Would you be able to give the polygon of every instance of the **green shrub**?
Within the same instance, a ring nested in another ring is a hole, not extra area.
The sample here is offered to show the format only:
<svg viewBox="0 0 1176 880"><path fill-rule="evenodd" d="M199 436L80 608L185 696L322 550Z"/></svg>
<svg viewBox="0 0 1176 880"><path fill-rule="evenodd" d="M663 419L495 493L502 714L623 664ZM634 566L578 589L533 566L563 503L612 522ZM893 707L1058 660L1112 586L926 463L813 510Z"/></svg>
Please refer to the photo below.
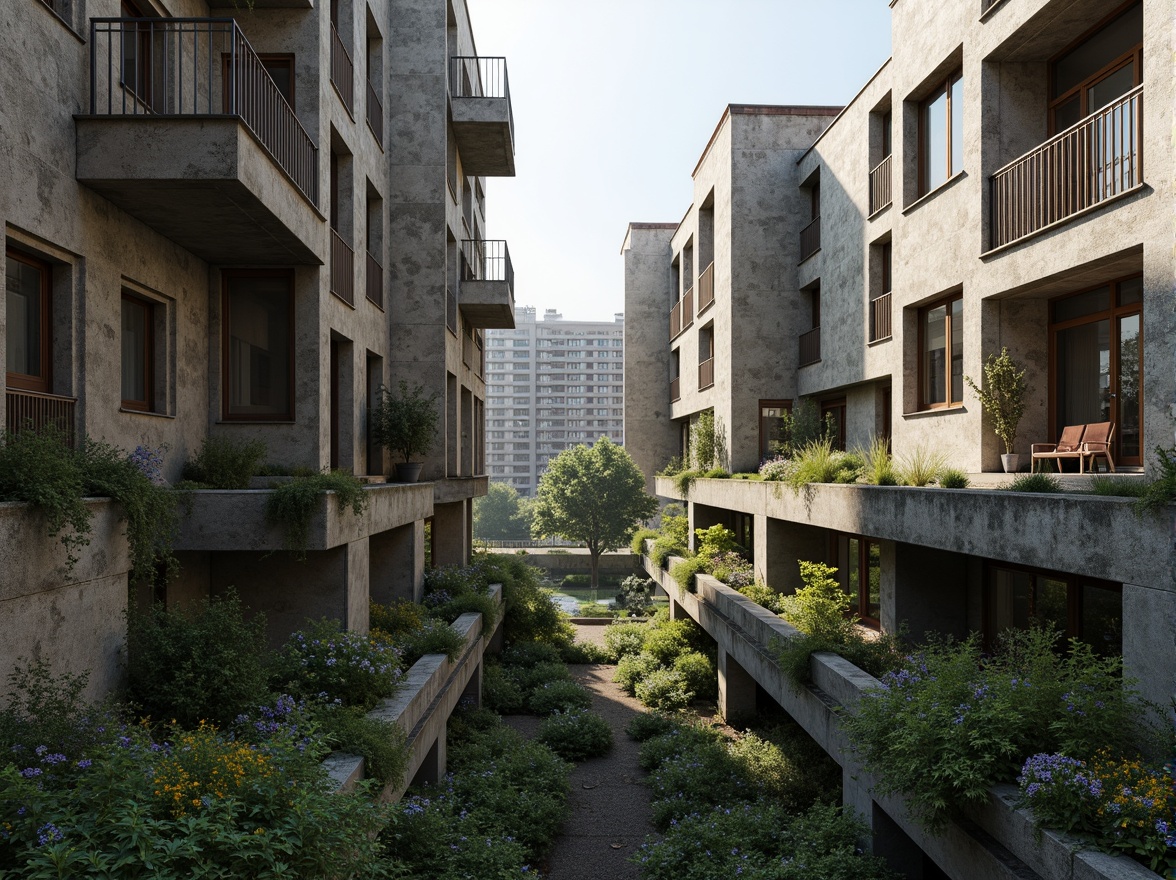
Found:
<svg viewBox="0 0 1176 880"><path fill-rule="evenodd" d="M1155 450L1158 473L1157 478L1149 482L1134 505L1136 513L1141 516L1148 512L1162 511L1176 500L1176 446L1167 450L1157 445Z"/></svg>
<svg viewBox="0 0 1176 880"><path fill-rule="evenodd" d="M1097 657L1090 647L1072 639L1065 655L1055 653L1056 631L1009 631L1002 636L993 655L983 657L978 636L961 643L932 643L897 672L882 676L882 687L867 693L856 716L846 716L842 723L866 768L877 775L879 794L903 793L910 810L931 830L940 828L955 808L987 801L990 784L1013 779L1029 755L1055 751L1083 761L1106 748L1112 756L1133 754L1155 734L1139 704L1133 682L1121 679L1122 659Z"/></svg>
<svg viewBox="0 0 1176 880"><path fill-rule="evenodd" d="M708 558L725 553L741 549L735 540L734 532L720 524L715 524L708 528L695 530L696 542L696 555Z"/></svg>
<svg viewBox="0 0 1176 880"><path fill-rule="evenodd" d="M688 688L685 676L676 669L660 667L651 671L635 685L634 694L645 705L653 709L666 712L680 711L688 707L696 695Z"/></svg>
<svg viewBox="0 0 1176 880"><path fill-rule="evenodd" d="M674 564L670 570L671 575L677 583L680 589L685 592L692 592L696 589L695 576L700 573L706 574L708 570L708 560L701 557L690 557L682 560Z"/></svg>
<svg viewBox="0 0 1176 880"><path fill-rule="evenodd" d="M626 733L634 740L640 743L665 734L678 727L679 723L671 716L658 712L643 712L633 717L626 728Z"/></svg>
<svg viewBox="0 0 1176 880"><path fill-rule="evenodd" d="M248 489L251 478L260 472L262 463L267 453L266 444L260 440L243 440L225 436L208 436L193 457L182 468L182 478L202 484L211 489L230 490Z"/></svg>
<svg viewBox="0 0 1176 880"><path fill-rule="evenodd" d="M530 667L540 664L558 664L562 663L560 648L554 645L540 642L521 642L513 645L501 653L501 660L504 665L515 667Z"/></svg>
<svg viewBox="0 0 1176 880"><path fill-rule="evenodd" d="M672 476L673 484L684 500L689 497L690 490L694 482L700 475L700 471L694 470L684 470Z"/></svg>
<svg viewBox="0 0 1176 880"><path fill-rule="evenodd" d="M629 654L622 657L617 664L613 679L623 690L631 696L635 695L638 684L655 671L662 668L662 664L651 655L645 652L635 654Z"/></svg>
<svg viewBox="0 0 1176 880"><path fill-rule="evenodd" d="M708 479L728 479L731 477L731 473L724 468L718 467L720 468L713 468L704 472L701 476Z"/></svg>
<svg viewBox="0 0 1176 880"><path fill-rule="evenodd" d="M856 482L866 464L863 457L859 452L845 452L834 449L829 438L810 442L795 451L791 464L785 476L785 480L796 492L805 485L812 483L851 483Z"/></svg>
<svg viewBox="0 0 1176 880"><path fill-rule="evenodd" d="M546 684L556 681L569 681L571 677L567 667L560 661L559 663L541 663L528 667L513 666L507 667L508 673L518 684L528 699L533 691Z"/></svg>
<svg viewBox="0 0 1176 880"><path fill-rule="evenodd" d="M606 754L614 744L610 725L597 715L581 710L573 710L566 712L557 712L544 720L540 725L536 739L567 761L577 762Z"/></svg>
<svg viewBox="0 0 1176 880"><path fill-rule="evenodd" d="M338 621L324 618L291 635L282 650L273 660L271 680L276 689L302 697L341 701L342 705L372 709L380 699L393 695L401 677L399 654L393 647L356 632L341 631Z"/></svg>
<svg viewBox="0 0 1176 880"><path fill-rule="evenodd" d="M634 555L642 556L646 553L645 544L646 540L655 540L659 537L659 533L656 529L643 528L636 531L631 541L630 547L631 551Z"/></svg>
<svg viewBox="0 0 1176 880"><path fill-rule="evenodd" d="M709 570L711 575L721 582L737 589L753 584L755 580L753 564L737 552L730 551L709 558Z"/></svg>
<svg viewBox="0 0 1176 880"><path fill-rule="evenodd" d="M374 602L369 603L369 623L372 630L380 632L387 636L399 636L411 633L423 627L427 621L423 606L406 599L397 599L387 605Z"/></svg>
<svg viewBox="0 0 1176 880"><path fill-rule="evenodd" d="M896 469L900 482L904 485L916 487L923 487L936 480L938 476L947 465L946 457L940 450L933 450L924 444L918 444L908 453L898 459Z"/></svg>
<svg viewBox="0 0 1176 880"><path fill-rule="evenodd" d="M1032 473L1017 476L1006 488L1011 491L1030 493L1059 493L1063 492L1060 480L1056 477L1046 473Z"/></svg>
<svg viewBox="0 0 1176 880"><path fill-rule="evenodd" d="M723 742L725 738L718 730L695 723L684 723L674 719L665 732L648 737L642 742L638 755L638 764L641 769L652 773L670 761L684 756L688 757L694 752L700 749L707 749L716 744Z"/></svg>
<svg viewBox="0 0 1176 880"><path fill-rule="evenodd" d="M893 486L898 484L898 477L896 472L888 438L876 436L871 441L869 446L861 452L864 463L861 476L862 481L868 484L884 486Z"/></svg>
<svg viewBox="0 0 1176 880"><path fill-rule="evenodd" d="M0 500L29 504L45 518L49 537L58 536L66 550L69 570L77 563L79 549L89 544L91 513L83 501L85 494L84 476L80 461L68 444L66 436L52 425L37 431L27 429L15 434L6 433L0 451Z"/></svg>
<svg viewBox="0 0 1176 880"><path fill-rule="evenodd" d="M740 593L773 613L780 614L784 611L784 596L770 587L759 582L755 582L749 585L739 588Z"/></svg>
<svg viewBox="0 0 1176 880"><path fill-rule="evenodd" d="M328 747L335 751L358 755L364 758L365 777L375 778L382 785L401 778L407 767L410 754L404 730L398 724L370 716L361 708L336 706L328 704L315 713L315 719L320 726L319 735Z"/></svg>
<svg viewBox="0 0 1176 880"><path fill-rule="evenodd" d="M649 625L643 647L644 651L650 654L662 665L671 665L679 655L690 650L698 645L700 628L691 621L684 619L676 619Z"/></svg>
<svg viewBox="0 0 1176 880"><path fill-rule="evenodd" d="M791 458L783 457L777 457L762 463L757 474L763 481L778 481L787 482L793 470L793 463Z"/></svg>
<svg viewBox="0 0 1176 880"><path fill-rule="evenodd" d="M26 744L44 745L52 753L65 755L71 761L82 759L88 748L101 739L99 729L108 726L113 729L118 723L113 704L89 706L81 698L88 682L88 674L55 674L47 661L37 660L15 664L7 679L9 687L0 714L0 752L16 761Z"/></svg>
<svg viewBox="0 0 1176 880"><path fill-rule="evenodd" d="M580 617L601 618L611 618L616 616L615 612L606 605L595 602L584 602L580 604L578 613Z"/></svg>
<svg viewBox="0 0 1176 880"><path fill-rule="evenodd" d="M204 720L220 725L230 724L236 716L264 702L268 691L265 665L268 654L264 615L258 613L246 621L243 607L235 593L205 601L189 612L155 605L146 613L128 614L128 656L127 671L128 693L140 713L161 724L173 720L181 726L192 727Z"/></svg>
<svg viewBox="0 0 1176 880"><path fill-rule="evenodd" d="M502 625L506 645L527 642L545 642L561 648L573 643L575 636L575 628L566 621L552 600L550 591L543 588L539 569L527 564L522 557L487 555L478 557L477 563L485 583L502 583L505 611Z"/></svg>
<svg viewBox="0 0 1176 880"><path fill-rule="evenodd" d="M388 639L400 650L403 667L408 669L424 656L434 654L443 654L450 660L455 660L466 646L466 638L442 620L431 619L426 621L415 631ZM373 636L379 638L381 634L373 629Z"/></svg>
<svg viewBox="0 0 1176 880"><path fill-rule="evenodd" d="M966 474L960 470L952 468L946 468L940 471L938 478L938 483L941 488L956 489L964 489L969 487L970 481Z"/></svg>
<svg viewBox="0 0 1176 880"><path fill-rule="evenodd" d="M836 803L841 782L841 769L799 725L791 724L767 728L758 732L748 732L727 745L728 751L740 774L755 785L760 794L783 806L791 812L799 812L816 803Z"/></svg>
<svg viewBox="0 0 1176 880"><path fill-rule="evenodd" d="M684 543L679 543L669 538L662 536L655 541L650 554L650 558L657 567L664 568L670 556L676 556L686 558L692 555Z"/></svg>
<svg viewBox="0 0 1176 880"><path fill-rule="evenodd" d="M1148 490L1148 484L1143 480L1130 477L1116 477L1099 475L1092 478L1090 485L1090 493L1099 496L1144 498Z"/></svg>
<svg viewBox="0 0 1176 880"><path fill-rule="evenodd" d="M440 620L450 624L463 614L476 613L482 616L483 637L489 638L495 630L501 608L500 603L487 591L481 591L473 591L450 598L449 601L438 604L433 604L430 608L430 613ZM433 600L438 597L434 593Z"/></svg>
<svg viewBox="0 0 1176 880"><path fill-rule="evenodd" d="M632 615L638 615L647 613L653 603L652 596L656 586L654 580L636 575L630 575L621 581L618 596L618 604Z"/></svg>
<svg viewBox="0 0 1176 880"><path fill-rule="evenodd" d="M673 662L673 670L680 675L687 691L692 692L698 699L718 699L718 687L717 670L714 662L704 654L693 651L687 651L676 657Z"/></svg>
<svg viewBox="0 0 1176 880"><path fill-rule="evenodd" d="M486 663L483 671L482 694L483 703L487 708L503 715L512 715L522 713L526 703L526 696L519 683L498 664Z"/></svg>
<svg viewBox="0 0 1176 880"><path fill-rule="evenodd" d="M804 634L841 633L851 622L844 617L850 606L850 598L833 576L837 570L825 564L799 560L800 578L805 586L799 589L792 596L783 597L783 616Z"/></svg>
<svg viewBox="0 0 1176 880"><path fill-rule="evenodd" d="M649 629L646 625L638 623L615 623L606 627L603 637L605 648L613 663L618 662L626 656L635 655L641 652Z"/></svg>
<svg viewBox="0 0 1176 880"><path fill-rule="evenodd" d="M283 546L300 560L305 559L309 536L310 523L321 504L324 493L333 492L340 513L348 510L356 517L360 516L368 506L369 498L360 481L353 475L342 470L296 478L274 489L266 502L266 521L283 529Z"/></svg>
<svg viewBox="0 0 1176 880"><path fill-rule="evenodd" d="M592 696L586 689L573 681L561 680L546 683L535 688L529 696L528 705L531 714L543 716L558 712L566 712L576 709L588 709L592 702Z"/></svg>
<svg viewBox="0 0 1176 880"><path fill-rule="evenodd" d="M560 649L560 660L567 664L605 664L613 662L607 650L594 643L588 642L577 642Z"/></svg>

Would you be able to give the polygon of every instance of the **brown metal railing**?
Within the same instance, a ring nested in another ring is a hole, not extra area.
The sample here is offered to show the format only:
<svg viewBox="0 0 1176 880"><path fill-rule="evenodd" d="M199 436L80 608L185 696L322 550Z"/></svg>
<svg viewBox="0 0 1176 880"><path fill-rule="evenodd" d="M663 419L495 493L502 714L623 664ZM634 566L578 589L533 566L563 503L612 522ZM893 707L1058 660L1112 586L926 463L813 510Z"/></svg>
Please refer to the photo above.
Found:
<svg viewBox="0 0 1176 880"><path fill-rule="evenodd" d="M800 237L800 260L803 261L820 249L820 220L819 216L814 219L801 230Z"/></svg>
<svg viewBox="0 0 1176 880"><path fill-rule="evenodd" d="M453 288L447 286L446 293L446 326L452 333L456 334L458 325L457 316L457 310L458 310L456 293Z"/></svg>
<svg viewBox="0 0 1176 880"><path fill-rule="evenodd" d="M15 434L25 429L40 430L49 425L55 425L72 447L75 442L75 420L76 398L29 391L9 389L6 393L5 404L7 430Z"/></svg>
<svg viewBox="0 0 1176 880"><path fill-rule="evenodd" d="M367 84L367 96L366 109L367 123L379 145L383 147L383 114L382 103L370 80Z"/></svg>
<svg viewBox="0 0 1176 880"><path fill-rule="evenodd" d="M507 72L506 59L502 57L457 56L450 60L450 95L455 98L504 98L509 100L510 96ZM513 131L513 107L509 106L509 123Z"/></svg>
<svg viewBox="0 0 1176 880"><path fill-rule="evenodd" d="M890 205L892 201L892 184L891 161L892 157L888 154L869 174L869 211L871 215Z"/></svg>
<svg viewBox="0 0 1176 880"><path fill-rule="evenodd" d="M672 340L680 334L681 330L681 310L682 304L680 299L672 305L670 316L670 339Z"/></svg>
<svg viewBox="0 0 1176 880"><path fill-rule="evenodd" d="M383 267L370 252L366 252L366 298L383 310Z"/></svg>
<svg viewBox="0 0 1176 880"><path fill-rule="evenodd" d="M676 377L670 381L670 398L671 402L679 400L681 396L680 387L681 382L680 377Z"/></svg>
<svg viewBox="0 0 1176 880"><path fill-rule="evenodd" d="M799 340L799 359L798 366L804 366L821 361L820 346L820 328L816 327L800 335Z"/></svg>
<svg viewBox="0 0 1176 880"><path fill-rule="evenodd" d="M891 338L892 334L891 311L891 293L887 292L871 301L870 306L870 342Z"/></svg>
<svg viewBox="0 0 1176 880"><path fill-rule="evenodd" d="M331 229L331 240L330 291L335 295L350 305L354 305L354 254L352 250L336 231Z"/></svg>
<svg viewBox="0 0 1176 880"><path fill-rule="evenodd" d="M714 302L714 264L713 260L702 272L699 278L698 287L698 292L697 313L700 314Z"/></svg>
<svg viewBox="0 0 1176 880"><path fill-rule="evenodd" d="M349 113L353 115L354 99L354 68L351 56L338 34L334 25L331 24L330 79Z"/></svg>
<svg viewBox="0 0 1176 880"><path fill-rule="evenodd" d="M698 369L699 385L699 391L714 386L714 358L712 357L700 362Z"/></svg>
<svg viewBox="0 0 1176 880"><path fill-rule="evenodd" d="M1120 98L1000 169L992 177L992 248L999 247L1049 227L1142 185L1143 109L1143 88L1141 84Z"/></svg>
<svg viewBox="0 0 1176 880"><path fill-rule="evenodd" d="M233 19L207 18L91 18L90 57L90 115L110 115L152 118L231 115L239 118L280 168L312 203L318 204L318 149Z"/></svg>
<svg viewBox="0 0 1176 880"><path fill-rule="evenodd" d="M462 345L463 363L466 368L473 369L474 365L476 361L474 341L472 336L465 332L462 336Z"/></svg>
<svg viewBox="0 0 1176 880"><path fill-rule="evenodd" d="M683 296L681 302L682 307L681 316L681 329L685 330L693 324L694 316L693 299L694 289L690 288Z"/></svg>

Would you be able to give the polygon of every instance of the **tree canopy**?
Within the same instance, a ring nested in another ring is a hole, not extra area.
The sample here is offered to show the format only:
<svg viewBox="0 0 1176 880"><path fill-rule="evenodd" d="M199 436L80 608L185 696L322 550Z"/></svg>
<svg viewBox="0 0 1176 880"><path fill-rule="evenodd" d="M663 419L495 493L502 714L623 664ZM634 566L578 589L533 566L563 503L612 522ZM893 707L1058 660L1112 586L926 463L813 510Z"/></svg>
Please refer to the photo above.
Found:
<svg viewBox="0 0 1176 880"><path fill-rule="evenodd" d="M644 476L626 451L603 436L593 446L581 445L566 449L550 462L540 481L534 507L532 533L536 538L556 536L583 543L591 553L592 587L598 587L598 562L601 554L627 545L639 521L647 519L657 511L656 500L644 491Z"/></svg>
<svg viewBox="0 0 1176 880"><path fill-rule="evenodd" d="M473 517L473 537L480 540L495 541L525 541L529 539L531 518L530 503L527 499L521 498L516 490L508 484L491 482L488 495L475 499Z"/></svg>

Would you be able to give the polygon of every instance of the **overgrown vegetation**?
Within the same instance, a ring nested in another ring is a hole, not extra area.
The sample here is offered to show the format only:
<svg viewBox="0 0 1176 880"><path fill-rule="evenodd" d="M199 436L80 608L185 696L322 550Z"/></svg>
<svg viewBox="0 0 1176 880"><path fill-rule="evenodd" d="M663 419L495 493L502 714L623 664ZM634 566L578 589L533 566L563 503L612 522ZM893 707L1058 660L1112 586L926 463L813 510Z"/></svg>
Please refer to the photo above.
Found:
<svg viewBox="0 0 1176 880"><path fill-rule="evenodd" d="M1051 474L1042 473L1018 474L1006 488L1011 491L1029 493L1060 493L1064 491L1059 479Z"/></svg>
<svg viewBox="0 0 1176 880"><path fill-rule="evenodd" d="M650 708L665 711L677 711L685 708L696 699L713 699L717 697L716 649L713 642L700 627L688 620L670 620L662 611L646 624L613 624L605 632L605 645L609 660L617 664L614 680L629 694L635 696Z"/></svg>
<svg viewBox="0 0 1176 880"><path fill-rule="evenodd" d="M1176 501L1176 446L1166 450L1157 446L1155 450L1159 475L1148 484L1135 503L1135 510L1141 517L1144 513L1160 511Z"/></svg>
<svg viewBox="0 0 1176 880"><path fill-rule="evenodd" d="M214 435L205 438L200 447L190 460L183 465L182 478L193 484L192 488L227 490L247 489L251 478L260 474L267 451L267 445L261 440L244 440L231 437Z"/></svg>
<svg viewBox="0 0 1176 880"><path fill-rule="evenodd" d="M330 472L297 477L276 487L266 501L266 518L268 522L283 529L283 547L300 560L305 560L308 545L310 524L320 507L325 493L333 493L339 512L349 511L353 516L360 516L366 510L369 500L361 482L352 474L338 470Z"/></svg>
<svg viewBox="0 0 1176 880"><path fill-rule="evenodd" d="M947 459L943 452L920 443L898 458L896 469L899 481L903 486L924 487L935 481L947 466Z"/></svg>

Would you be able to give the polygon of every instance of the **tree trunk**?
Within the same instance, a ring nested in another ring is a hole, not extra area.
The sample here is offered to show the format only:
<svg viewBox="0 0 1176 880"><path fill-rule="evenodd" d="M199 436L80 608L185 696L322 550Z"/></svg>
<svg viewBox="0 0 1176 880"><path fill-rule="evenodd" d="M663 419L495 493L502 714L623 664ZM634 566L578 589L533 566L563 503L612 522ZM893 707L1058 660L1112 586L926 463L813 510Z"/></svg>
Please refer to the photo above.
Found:
<svg viewBox="0 0 1176 880"><path fill-rule="evenodd" d="M591 588L597 591L599 584L599 563L600 553L597 549L590 548L591 578Z"/></svg>

